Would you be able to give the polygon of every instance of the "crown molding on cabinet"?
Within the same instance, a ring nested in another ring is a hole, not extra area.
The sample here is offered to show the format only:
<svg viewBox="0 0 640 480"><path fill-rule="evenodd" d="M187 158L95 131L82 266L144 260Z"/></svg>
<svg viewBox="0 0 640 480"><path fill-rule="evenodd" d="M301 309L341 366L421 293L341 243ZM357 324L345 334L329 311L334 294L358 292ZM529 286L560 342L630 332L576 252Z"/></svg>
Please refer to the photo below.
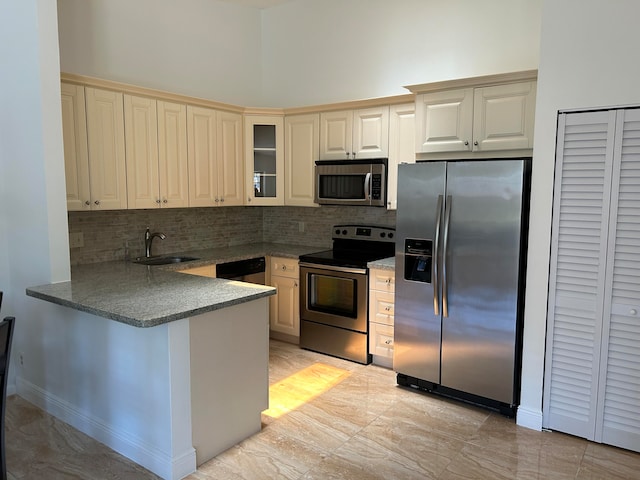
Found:
<svg viewBox="0 0 640 480"><path fill-rule="evenodd" d="M462 88L490 86L509 83L536 80L537 79L538 70L529 70L525 71L513 72L451 80L406 86L404 87L414 93L423 93Z"/></svg>
<svg viewBox="0 0 640 480"><path fill-rule="evenodd" d="M285 115L302 114L346 110L354 110L372 107L398 104L411 103L415 101L415 94L404 94L401 95L360 100L328 104L307 106L302 107L284 108Z"/></svg>
<svg viewBox="0 0 640 480"><path fill-rule="evenodd" d="M238 113L245 113L245 107L183 95L173 93L109 80L100 79L93 77L67 73L61 73L61 80L68 83L115 91L178 103L183 103L203 107L210 108Z"/></svg>

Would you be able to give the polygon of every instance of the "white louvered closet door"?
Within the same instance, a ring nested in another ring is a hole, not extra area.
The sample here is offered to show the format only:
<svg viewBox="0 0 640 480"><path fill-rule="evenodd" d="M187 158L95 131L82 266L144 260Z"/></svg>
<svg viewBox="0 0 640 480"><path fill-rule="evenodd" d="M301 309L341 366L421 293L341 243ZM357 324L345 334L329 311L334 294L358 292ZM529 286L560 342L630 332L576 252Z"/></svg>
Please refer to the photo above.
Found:
<svg viewBox="0 0 640 480"><path fill-rule="evenodd" d="M607 271L605 285L606 296L604 308L603 343L601 358L601 376L598 400L599 407L596 423L596 440L605 443L633 450L640 451L640 110L618 110L612 185L612 194L609 230Z"/></svg>
<svg viewBox="0 0 640 480"><path fill-rule="evenodd" d="M612 110L608 111L561 114L559 118L552 237L543 425L547 428L635 450L640 448L640 292L640 110Z"/></svg>

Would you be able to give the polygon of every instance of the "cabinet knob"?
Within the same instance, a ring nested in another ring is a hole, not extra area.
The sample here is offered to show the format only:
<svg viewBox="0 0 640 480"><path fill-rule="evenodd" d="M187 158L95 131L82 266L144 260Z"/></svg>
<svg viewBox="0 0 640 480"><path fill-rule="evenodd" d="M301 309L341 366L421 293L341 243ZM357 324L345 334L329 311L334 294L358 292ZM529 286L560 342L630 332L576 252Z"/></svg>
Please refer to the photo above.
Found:
<svg viewBox="0 0 640 480"><path fill-rule="evenodd" d="M385 308L385 312L386 310L387 312L391 310L391 307L390 306L386 306Z"/></svg>
<svg viewBox="0 0 640 480"><path fill-rule="evenodd" d="M156 199L156 203L159 204L161 203L160 199Z"/></svg>
<svg viewBox="0 0 640 480"><path fill-rule="evenodd" d="M352 152L352 156L354 160L356 157L356 153L354 152Z"/></svg>
<svg viewBox="0 0 640 480"><path fill-rule="evenodd" d="M215 199L215 203L219 203L219 200L217 196Z"/></svg>
<svg viewBox="0 0 640 480"><path fill-rule="evenodd" d="M478 140L474 141L474 146L478 146L478 141L476 141Z"/></svg>
<svg viewBox="0 0 640 480"><path fill-rule="evenodd" d="M83 203L85 203L85 205L89 206L90 205L90 201L88 200L87 200Z"/></svg>
<svg viewBox="0 0 640 480"><path fill-rule="evenodd" d="M393 342L391 341L393 340L389 339L385 341L385 344L389 345Z"/></svg>
<svg viewBox="0 0 640 480"><path fill-rule="evenodd" d="M470 145L469 144L469 141L465 141L464 144L466 146Z"/></svg>
<svg viewBox="0 0 640 480"><path fill-rule="evenodd" d="M251 197L248 197L248 202L251 202Z"/></svg>
<svg viewBox="0 0 640 480"><path fill-rule="evenodd" d="M223 197L221 197L220 202L223 203L225 202L223 201L225 201Z"/></svg>
<svg viewBox="0 0 640 480"><path fill-rule="evenodd" d="M94 203L95 205L99 205L100 203L100 201L99 200L95 200Z"/></svg>
<svg viewBox="0 0 640 480"><path fill-rule="evenodd" d="M636 309L630 309L629 314L632 315L636 315L638 313Z"/></svg>
<svg viewBox="0 0 640 480"><path fill-rule="evenodd" d="M390 285L391 283L391 278L387 278L389 279L386 279L386 284Z"/></svg>
<svg viewBox="0 0 640 480"><path fill-rule="evenodd" d="M298 283L296 282L294 282L294 287L298 288L296 287L298 287Z"/></svg>
<svg viewBox="0 0 640 480"><path fill-rule="evenodd" d="M168 201L165 197L165 199L163 199L163 203L166 203L164 204L168 203Z"/></svg>

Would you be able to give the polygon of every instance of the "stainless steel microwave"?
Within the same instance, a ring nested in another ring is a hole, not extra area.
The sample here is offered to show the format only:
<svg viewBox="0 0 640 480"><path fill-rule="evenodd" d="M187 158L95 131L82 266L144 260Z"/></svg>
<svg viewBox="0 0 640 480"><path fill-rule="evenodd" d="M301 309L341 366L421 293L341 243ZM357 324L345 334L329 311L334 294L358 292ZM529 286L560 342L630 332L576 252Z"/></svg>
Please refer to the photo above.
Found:
<svg viewBox="0 0 640 480"><path fill-rule="evenodd" d="M388 161L385 157L380 159L356 160L322 160L316 161L315 174L315 202L319 204L332 205L342 205L385 206L387 195L387 169Z"/></svg>

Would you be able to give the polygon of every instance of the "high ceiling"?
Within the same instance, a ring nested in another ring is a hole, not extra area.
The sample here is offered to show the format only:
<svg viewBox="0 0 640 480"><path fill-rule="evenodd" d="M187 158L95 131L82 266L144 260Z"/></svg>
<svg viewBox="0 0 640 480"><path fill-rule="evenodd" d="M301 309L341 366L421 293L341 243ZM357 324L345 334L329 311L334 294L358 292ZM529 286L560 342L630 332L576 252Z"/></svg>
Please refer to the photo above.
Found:
<svg viewBox="0 0 640 480"><path fill-rule="evenodd" d="M262 9L271 7L286 3L293 1L294 0L221 0L230 3L234 3L240 5Z"/></svg>

